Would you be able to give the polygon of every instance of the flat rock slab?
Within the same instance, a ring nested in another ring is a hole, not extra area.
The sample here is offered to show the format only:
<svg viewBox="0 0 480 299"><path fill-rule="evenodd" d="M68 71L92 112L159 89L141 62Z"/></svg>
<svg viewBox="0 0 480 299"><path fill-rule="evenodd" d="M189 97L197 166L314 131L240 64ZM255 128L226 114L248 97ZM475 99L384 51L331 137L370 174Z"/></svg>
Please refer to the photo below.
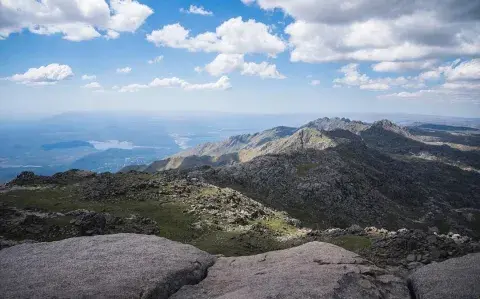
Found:
<svg viewBox="0 0 480 299"><path fill-rule="evenodd" d="M443 262L430 264L416 270L410 277L410 282L417 299L447 299L451 298L460 299L476 299L480 298L480 252L457 258L453 258Z"/></svg>
<svg viewBox="0 0 480 299"><path fill-rule="evenodd" d="M209 269L207 277L197 285L184 286L170 298L179 299L208 299L212 298L233 299L248 299L315 298L333 298L337 299L346 298L358 299L365 298L411 298L406 282L370 264L355 254L337 246L331 244L319 242L311 242L295 248L252 256L224 258L219 258L213 267Z"/></svg>
<svg viewBox="0 0 480 299"><path fill-rule="evenodd" d="M17 245L0 251L0 298L163 298L167 298L184 285L197 283L205 277L207 270L216 261L213 256L194 247L154 236L130 234L119 234L100 236L73 238L55 242Z"/></svg>

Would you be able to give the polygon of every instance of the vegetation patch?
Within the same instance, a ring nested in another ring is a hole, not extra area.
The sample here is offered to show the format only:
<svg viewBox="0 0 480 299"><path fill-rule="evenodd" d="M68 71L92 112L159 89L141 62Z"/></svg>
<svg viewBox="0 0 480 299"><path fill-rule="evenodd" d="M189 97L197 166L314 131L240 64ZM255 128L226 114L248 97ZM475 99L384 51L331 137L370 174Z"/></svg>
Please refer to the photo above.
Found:
<svg viewBox="0 0 480 299"><path fill-rule="evenodd" d="M306 176L309 172L312 169L316 168L318 165L314 163L308 163L306 164L301 164L297 166L297 174L302 177Z"/></svg>
<svg viewBox="0 0 480 299"><path fill-rule="evenodd" d="M157 222L160 233L159 236L182 242L189 242L199 235L192 227L197 220L195 216L184 212L188 206L178 202L170 202L150 200L142 201L137 201L127 200L120 198L114 202L83 201L69 195L67 190L49 188L40 190L20 190L8 192L0 195L0 202L22 209L29 208L39 209L51 212L67 212L79 209L83 209L91 211L108 213L118 217L128 217L134 214L149 218Z"/></svg>
<svg viewBox="0 0 480 299"><path fill-rule="evenodd" d="M286 219L285 219L280 216L276 217L272 217L267 219L261 220L257 223L271 231L273 235L281 236L286 235L291 235L297 232L297 228L291 224L287 223Z"/></svg>
<svg viewBox="0 0 480 299"><path fill-rule="evenodd" d="M291 247L282 242L275 240L271 235L256 231L253 230L245 231L238 230L229 232L221 231L212 232L204 235L192 242L192 245L212 254L221 254L227 256L241 256L257 254L270 251L288 248Z"/></svg>
<svg viewBox="0 0 480 299"><path fill-rule="evenodd" d="M332 242L331 243L341 247L350 251L357 252L357 253L363 250L371 248L372 242L368 237L363 236L349 235L344 235L346 236L341 236L333 238L328 242Z"/></svg>

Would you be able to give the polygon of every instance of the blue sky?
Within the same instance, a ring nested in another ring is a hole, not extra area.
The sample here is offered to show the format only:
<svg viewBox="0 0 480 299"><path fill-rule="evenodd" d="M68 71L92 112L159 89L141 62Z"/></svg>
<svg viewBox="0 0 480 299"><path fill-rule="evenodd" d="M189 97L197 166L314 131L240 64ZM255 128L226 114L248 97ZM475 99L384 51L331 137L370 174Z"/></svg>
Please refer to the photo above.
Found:
<svg viewBox="0 0 480 299"><path fill-rule="evenodd" d="M291 113L396 112L476 117L480 115L480 13L480 1L405 0L394 7L385 1L279 0L183 1L151 0L87 0L78 2L73 0L0 0L0 80L0 116L36 116L72 111L125 110L155 111L188 110L264 113Z"/></svg>

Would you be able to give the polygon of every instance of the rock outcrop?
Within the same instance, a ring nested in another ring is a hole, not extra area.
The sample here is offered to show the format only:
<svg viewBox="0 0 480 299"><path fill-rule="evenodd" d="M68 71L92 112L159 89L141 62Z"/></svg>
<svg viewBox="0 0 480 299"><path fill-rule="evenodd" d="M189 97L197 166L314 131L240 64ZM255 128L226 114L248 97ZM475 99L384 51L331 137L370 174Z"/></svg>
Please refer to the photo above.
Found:
<svg viewBox="0 0 480 299"><path fill-rule="evenodd" d="M185 284L199 283L206 275L206 270L216 261L213 256L194 247L154 236L129 234L112 235L74 238L48 243L22 244L0 251L0 297L5 298L167 298Z"/></svg>
<svg viewBox="0 0 480 299"><path fill-rule="evenodd" d="M331 244L319 242L312 242L298 247L280 251L276 251L258 255L242 257L219 258L215 265L210 268L207 278L197 285L185 286L171 297L175 299L196 299L219 298L240 299L255 298L260 299L265 298L410 298L409 292L405 282L383 270L374 266L354 253Z"/></svg>
<svg viewBox="0 0 480 299"><path fill-rule="evenodd" d="M459 258L455 258L439 263L433 263L416 270L411 276L409 280L412 289L417 299L443 299L447 298L466 299L475 299L480 298L480 253L474 253Z"/></svg>
<svg viewBox="0 0 480 299"><path fill-rule="evenodd" d="M128 234L119 234L89 237L80 237L47 243L23 243L0 251L0 298L150 298L195 299L226 298L230 299L305 298L359 299L364 298L392 299L455 298L476 299L480 293L480 254L472 254L425 266L415 271L408 280L389 271L378 267L354 253L329 243L311 242L297 247L250 256L228 257L216 257L194 247L155 236Z"/></svg>

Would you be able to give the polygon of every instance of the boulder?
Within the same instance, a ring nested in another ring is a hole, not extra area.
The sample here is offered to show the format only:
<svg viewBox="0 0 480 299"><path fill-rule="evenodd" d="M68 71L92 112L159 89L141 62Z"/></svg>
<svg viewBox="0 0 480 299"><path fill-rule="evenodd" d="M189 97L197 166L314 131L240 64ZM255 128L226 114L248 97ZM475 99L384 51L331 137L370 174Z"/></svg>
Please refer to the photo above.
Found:
<svg viewBox="0 0 480 299"><path fill-rule="evenodd" d="M154 236L130 234L118 234L101 236L73 238L55 242L17 245L0 251L0 297L7 298L167 298L184 285L197 283L205 277L208 269L215 261L214 257L194 247Z"/></svg>
<svg viewBox="0 0 480 299"><path fill-rule="evenodd" d="M171 299L192 299L227 298L231 299L294 298L358 298L411 298L406 282L373 265L361 258L356 254L331 244L319 242L311 242L298 247L251 256L223 258L219 258L213 267L209 269L208 275L203 281L196 285L183 286L178 292L172 295Z"/></svg>
<svg viewBox="0 0 480 299"><path fill-rule="evenodd" d="M450 298L461 299L476 299L480 298L480 253L473 253L458 258L454 258L438 263L433 263L420 268L410 276L409 281L413 291L418 299L446 299Z"/></svg>

